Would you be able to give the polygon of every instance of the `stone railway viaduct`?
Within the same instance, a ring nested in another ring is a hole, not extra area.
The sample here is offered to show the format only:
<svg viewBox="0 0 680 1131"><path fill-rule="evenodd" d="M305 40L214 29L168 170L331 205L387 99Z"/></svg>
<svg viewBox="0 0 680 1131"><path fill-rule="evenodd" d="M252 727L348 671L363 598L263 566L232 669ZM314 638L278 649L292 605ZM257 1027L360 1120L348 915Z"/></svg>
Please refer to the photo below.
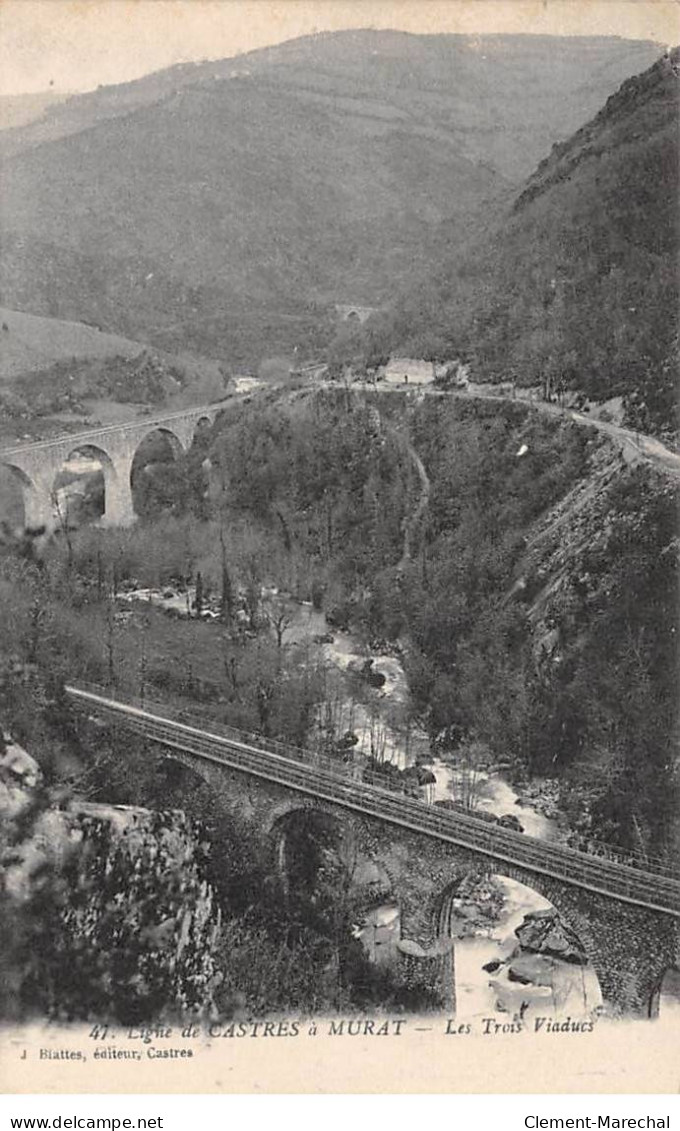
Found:
<svg viewBox="0 0 680 1131"><path fill-rule="evenodd" d="M401 926L400 958L405 978L436 985L452 1010L455 1006L454 956L450 933L451 905L462 879L471 872L502 875L523 883L545 897L574 931L598 977L605 1006L610 1013L654 1017L664 976L676 978L680 963L680 879L663 871L644 870L543 842L461 814L437 808L357 779L334 760L234 731L200 719L187 723L188 715L174 717L169 708L113 700L99 688L68 687L67 694L88 715L139 734L165 748L167 753L206 781L236 824L246 822L259 840L262 855L276 872L285 864L288 834L301 822L318 822L335 836L337 851L349 873L368 875L387 885L399 906Z"/></svg>
<svg viewBox="0 0 680 1131"><path fill-rule="evenodd" d="M101 521L106 525L129 525L135 518L131 486L131 475L134 458L142 442L151 435L165 436L176 459L191 446L198 427L204 422L212 423L223 406L215 404L159 416L139 419L128 423L103 427L85 432L62 435L52 439L0 450L0 464L6 467L21 487L24 501L25 526L30 528L55 526L55 480L67 462L78 454L98 461L102 470L105 486L105 511Z"/></svg>

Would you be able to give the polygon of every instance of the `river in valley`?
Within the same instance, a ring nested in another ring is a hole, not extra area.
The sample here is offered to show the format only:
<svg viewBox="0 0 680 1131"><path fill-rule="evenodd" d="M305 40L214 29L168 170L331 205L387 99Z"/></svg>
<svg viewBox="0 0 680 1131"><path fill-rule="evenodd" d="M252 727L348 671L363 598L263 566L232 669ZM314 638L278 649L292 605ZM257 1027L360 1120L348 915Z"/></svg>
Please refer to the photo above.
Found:
<svg viewBox="0 0 680 1131"><path fill-rule="evenodd" d="M309 648L309 663L322 663L328 674L327 699L310 740L315 743L331 730L338 737L349 731L355 736L354 760L371 757L404 769L423 759L435 780L419 788L424 803L460 801L470 789L470 774L454 760L431 759L428 736L409 721L409 688L399 656L369 652L356 635L330 626L323 612L271 589L263 591L263 607L272 612L286 610L285 644ZM521 947L515 932L529 916L550 911L551 905L535 891L501 874L492 880L494 915L478 914L474 892L451 900L450 928L454 943L457 1015L464 1018L488 1016L510 1021L517 1014L530 1021L532 1016L585 1018L602 1004L599 986L593 968L576 961L573 949L566 960L548 946ZM524 800L503 774L491 768L474 769L474 812L518 821L525 835L546 841L560 840L563 832L557 819ZM371 961L381 964L397 960L401 929L399 908L388 899L366 912L355 930ZM185 616L191 615L193 593L136 589L120 596L127 601L146 601ZM489 910L488 880L478 897ZM208 608L203 616L219 616Z"/></svg>
<svg viewBox="0 0 680 1131"><path fill-rule="evenodd" d="M455 940L456 1012L461 1018L492 1017L507 1021L518 1015L531 1024L539 1017L585 1019L601 1006L602 998L593 967L574 960L574 953L565 945L570 961L539 942L536 949L524 949L515 933L529 915L551 912L551 904L536 892L516 881L499 874L494 879L499 909L492 922L476 917L469 899L452 899L451 933ZM403 770L429 751L427 736L408 726L408 684L398 656L368 653L353 633L339 632L328 625L323 613L308 605L299 605L292 618L288 639L293 642L315 641L330 665L349 678L344 699L340 690L336 711L337 731L350 730L358 737L355 752L393 762ZM561 830L556 819L523 802L512 784L501 774L488 769L475 772L475 811L499 818L513 816L520 822L525 834L546 841L560 840ZM395 961L400 934L399 906L387 901L369 911L355 930L371 960L380 964ZM438 758L429 764L436 782L421 788L423 800L431 804L462 796L461 769ZM365 671L366 659L372 659L371 670L385 677L382 686L356 701L356 674Z"/></svg>

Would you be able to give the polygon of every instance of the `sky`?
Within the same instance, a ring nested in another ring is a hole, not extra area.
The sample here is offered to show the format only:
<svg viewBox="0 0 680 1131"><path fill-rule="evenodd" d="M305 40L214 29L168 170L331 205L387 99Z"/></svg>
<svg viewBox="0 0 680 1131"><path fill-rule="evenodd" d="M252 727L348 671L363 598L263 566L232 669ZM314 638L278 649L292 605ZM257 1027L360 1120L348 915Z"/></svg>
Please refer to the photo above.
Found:
<svg viewBox="0 0 680 1131"><path fill-rule="evenodd" d="M46 91L79 91L130 80L175 63L225 57L316 32L358 27L390 28L421 33L520 33L558 35L616 35L630 39L649 39L666 46L680 40L680 0L0 0L0 95Z"/></svg>

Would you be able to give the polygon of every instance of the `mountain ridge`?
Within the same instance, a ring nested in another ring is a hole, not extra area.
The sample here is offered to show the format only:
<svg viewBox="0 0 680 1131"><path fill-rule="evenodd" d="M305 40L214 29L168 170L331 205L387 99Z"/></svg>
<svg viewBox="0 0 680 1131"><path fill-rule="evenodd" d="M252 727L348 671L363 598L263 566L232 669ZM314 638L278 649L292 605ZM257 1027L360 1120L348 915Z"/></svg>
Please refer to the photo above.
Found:
<svg viewBox="0 0 680 1131"><path fill-rule="evenodd" d="M183 347L239 364L256 364L269 354L314 353L330 329L337 301L381 306L399 286L435 261L443 240L454 252L511 198L522 165L545 151L601 89L611 92L611 74L657 49L647 44L532 40L528 37L479 40L359 31L297 40L233 59L175 67L119 88L108 88L59 103L38 125L0 135L5 157L1 218L5 245L0 298L5 305L37 314L86 320L174 351Z"/></svg>

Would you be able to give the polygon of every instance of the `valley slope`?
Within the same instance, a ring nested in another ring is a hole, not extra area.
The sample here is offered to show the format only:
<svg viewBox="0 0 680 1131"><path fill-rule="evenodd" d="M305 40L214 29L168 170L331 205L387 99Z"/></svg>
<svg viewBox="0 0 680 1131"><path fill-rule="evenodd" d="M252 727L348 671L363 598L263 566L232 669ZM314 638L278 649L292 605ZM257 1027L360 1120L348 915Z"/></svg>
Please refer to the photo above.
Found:
<svg viewBox="0 0 680 1131"><path fill-rule="evenodd" d="M230 60L174 68L135 82L68 99L22 129L4 131L0 140L4 157L2 219L4 250L0 281L2 301L8 306L54 317L92 321L107 329L170 349L181 348L250 363L277 352L316 352L329 336L335 303L356 302L377 307L448 249L455 252L474 228L500 209L535 162L591 114L622 78L656 56L655 45L614 40L546 40L536 37L411 36L393 32L359 31L312 37Z"/></svg>
<svg viewBox="0 0 680 1131"><path fill-rule="evenodd" d="M573 388L596 400L625 396L628 422L642 431L676 432L680 233L678 225L678 49L641 74L626 81L597 115L539 165L501 221L471 243L462 255L441 257L438 270L417 289L405 294L374 332L383 351L398 347L429 356L465 355L476 378L541 385L547 395Z"/></svg>

